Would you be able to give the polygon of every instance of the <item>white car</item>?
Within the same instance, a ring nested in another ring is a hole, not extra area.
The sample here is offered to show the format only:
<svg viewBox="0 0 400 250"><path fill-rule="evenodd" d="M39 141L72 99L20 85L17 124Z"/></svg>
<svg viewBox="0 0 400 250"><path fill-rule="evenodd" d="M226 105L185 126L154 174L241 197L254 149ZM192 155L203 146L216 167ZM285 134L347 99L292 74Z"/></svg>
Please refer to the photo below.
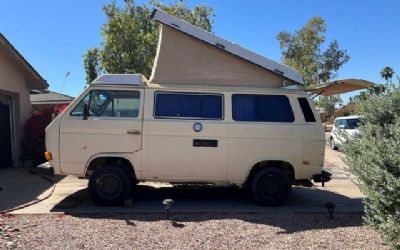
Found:
<svg viewBox="0 0 400 250"><path fill-rule="evenodd" d="M329 140L330 147L334 150L338 149L338 146L342 145L342 143L346 141L345 136L346 134L348 137L352 137L355 135L359 133L359 128L358 130L360 120L359 116L352 115L354 116L338 117L334 120L334 122Z"/></svg>

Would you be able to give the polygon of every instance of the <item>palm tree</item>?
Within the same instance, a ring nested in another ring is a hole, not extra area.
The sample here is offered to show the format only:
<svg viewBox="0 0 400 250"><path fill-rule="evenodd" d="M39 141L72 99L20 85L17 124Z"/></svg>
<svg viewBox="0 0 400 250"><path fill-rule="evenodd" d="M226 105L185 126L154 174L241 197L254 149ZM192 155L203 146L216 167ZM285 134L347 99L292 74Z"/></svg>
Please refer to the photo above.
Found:
<svg viewBox="0 0 400 250"><path fill-rule="evenodd" d="M386 66L387 67L384 67L380 73L381 73L381 77L386 80L386 81L388 84L390 79L391 81L391 77L392 78L394 74L394 70L390 67Z"/></svg>

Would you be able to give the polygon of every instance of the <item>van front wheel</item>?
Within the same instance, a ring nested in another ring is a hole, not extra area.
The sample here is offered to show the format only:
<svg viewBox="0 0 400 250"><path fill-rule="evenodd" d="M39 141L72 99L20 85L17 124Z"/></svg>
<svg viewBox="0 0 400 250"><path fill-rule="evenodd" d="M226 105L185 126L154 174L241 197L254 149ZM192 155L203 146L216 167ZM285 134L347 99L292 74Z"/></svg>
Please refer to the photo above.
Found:
<svg viewBox="0 0 400 250"><path fill-rule="evenodd" d="M131 182L128 176L124 170L117 166L108 165L104 165L96 169L90 177L89 182L89 189L93 199L97 204L104 206L110 206L121 205L127 199L128 199L131 193Z"/></svg>
<svg viewBox="0 0 400 250"><path fill-rule="evenodd" d="M254 177L251 183L251 189L252 195L254 199L259 205L266 206L277 206L281 205L289 198L291 191L292 187L291 182L288 176L285 172L280 169L276 168L267 168L259 171Z"/></svg>

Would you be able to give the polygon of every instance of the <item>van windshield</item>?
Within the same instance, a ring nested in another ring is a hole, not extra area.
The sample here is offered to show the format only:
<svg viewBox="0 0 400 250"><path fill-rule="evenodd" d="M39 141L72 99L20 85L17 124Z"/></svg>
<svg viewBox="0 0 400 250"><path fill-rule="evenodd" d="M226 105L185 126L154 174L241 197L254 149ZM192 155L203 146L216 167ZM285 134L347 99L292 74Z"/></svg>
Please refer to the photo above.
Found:
<svg viewBox="0 0 400 250"><path fill-rule="evenodd" d="M360 119L356 118L352 119L348 119L347 122L347 129L355 129L359 127Z"/></svg>

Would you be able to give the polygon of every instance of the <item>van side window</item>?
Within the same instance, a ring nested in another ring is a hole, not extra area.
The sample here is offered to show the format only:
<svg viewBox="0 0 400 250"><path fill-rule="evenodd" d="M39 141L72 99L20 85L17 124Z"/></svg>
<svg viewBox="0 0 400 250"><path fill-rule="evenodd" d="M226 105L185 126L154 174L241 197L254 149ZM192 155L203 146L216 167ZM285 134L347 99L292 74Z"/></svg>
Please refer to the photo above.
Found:
<svg viewBox="0 0 400 250"><path fill-rule="evenodd" d="M165 92L156 92L155 97L155 105L154 116L157 118L166 118L201 119L223 119L223 96L216 94L187 93Z"/></svg>
<svg viewBox="0 0 400 250"><path fill-rule="evenodd" d="M294 116L288 97L283 95L263 95L241 94L233 94L232 98L233 120L238 121L263 122L294 122Z"/></svg>
<svg viewBox="0 0 400 250"><path fill-rule="evenodd" d="M299 103L303 114L306 122L316 122L316 120L312 110L307 99L307 98L302 97L297 99Z"/></svg>
<svg viewBox="0 0 400 250"><path fill-rule="evenodd" d="M90 116L97 117L128 117L130 118L139 116L138 115L140 103L140 91L113 90L92 90L74 109L71 113L71 116L83 116L83 108L84 104L89 104L89 112Z"/></svg>

